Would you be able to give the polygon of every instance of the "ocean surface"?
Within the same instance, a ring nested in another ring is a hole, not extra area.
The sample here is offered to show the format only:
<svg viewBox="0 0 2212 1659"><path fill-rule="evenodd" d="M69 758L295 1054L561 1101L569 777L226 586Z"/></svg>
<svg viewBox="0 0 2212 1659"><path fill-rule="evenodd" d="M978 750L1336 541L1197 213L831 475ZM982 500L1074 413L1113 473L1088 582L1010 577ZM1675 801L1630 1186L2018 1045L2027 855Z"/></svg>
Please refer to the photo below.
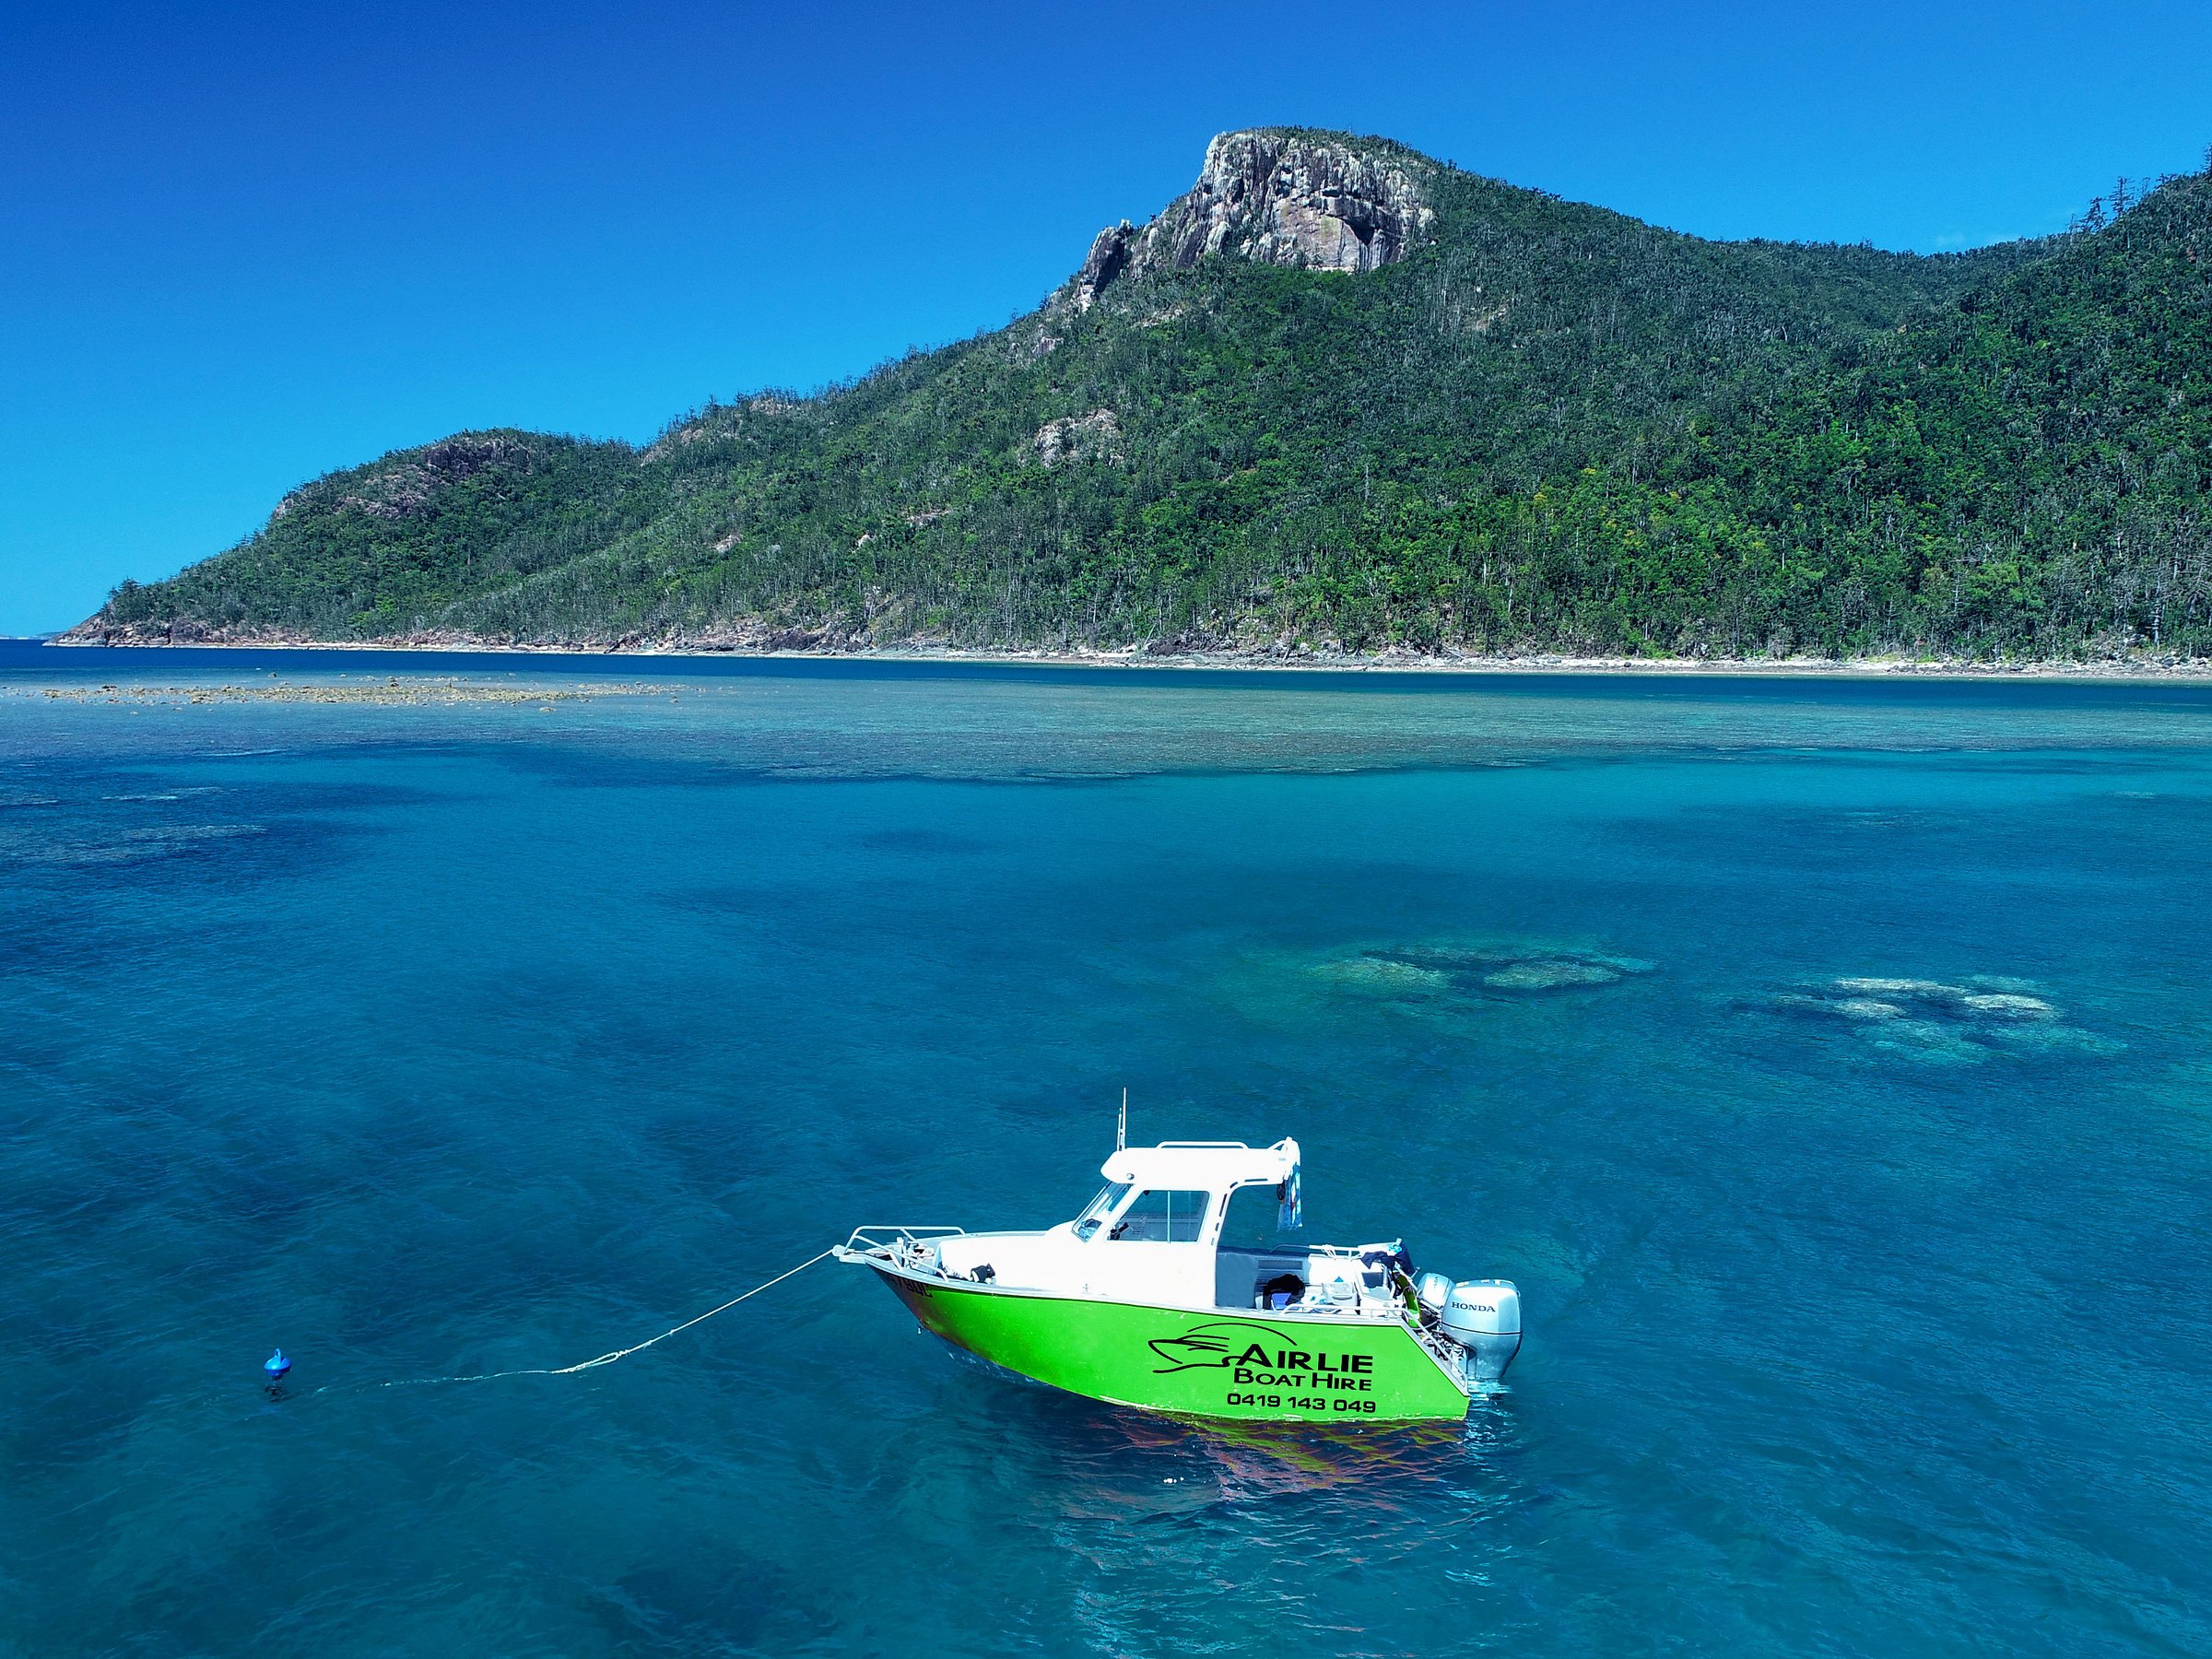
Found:
<svg viewBox="0 0 2212 1659"><path fill-rule="evenodd" d="M1089 672L877 665L65 651L0 646L0 1654L2205 1654L2212 1630L2212 686ZM1519 1281L1529 1323L1509 1388L1443 1430L1276 1432L1185 1426L1006 1381L938 1346L865 1273L828 1263L620 1363L566 1376L417 1380L570 1364L662 1332L875 1222L1048 1225L1089 1196L1126 1086L1134 1137L1300 1138L1310 1226L1337 1242L1404 1237L1422 1265ZM279 1343L297 1367L273 1399L259 1367Z"/></svg>

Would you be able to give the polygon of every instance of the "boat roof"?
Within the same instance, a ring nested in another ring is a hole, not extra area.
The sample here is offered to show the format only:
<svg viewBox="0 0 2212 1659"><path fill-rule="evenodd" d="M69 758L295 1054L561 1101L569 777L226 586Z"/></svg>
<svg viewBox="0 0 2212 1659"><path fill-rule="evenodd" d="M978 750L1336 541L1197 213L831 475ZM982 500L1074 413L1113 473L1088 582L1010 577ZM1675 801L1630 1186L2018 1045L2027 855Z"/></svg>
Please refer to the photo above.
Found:
<svg viewBox="0 0 2212 1659"><path fill-rule="evenodd" d="M1200 1142L1167 1141L1155 1146L1119 1147L1100 1168L1109 1182L1142 1187L1216 1191L1261 1182L1278 1183L1292 1178L1300 1165L1300 1150L1296 1140L1287 1137L1271 1146L1254 1148L1242 1142Z"/></svg>

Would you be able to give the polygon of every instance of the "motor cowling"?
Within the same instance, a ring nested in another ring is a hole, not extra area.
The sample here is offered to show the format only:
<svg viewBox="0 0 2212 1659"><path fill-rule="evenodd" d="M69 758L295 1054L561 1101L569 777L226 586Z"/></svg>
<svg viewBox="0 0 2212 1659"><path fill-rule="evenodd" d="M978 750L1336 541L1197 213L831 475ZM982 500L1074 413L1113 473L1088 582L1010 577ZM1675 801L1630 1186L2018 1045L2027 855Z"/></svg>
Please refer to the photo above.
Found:
<svg viewBox="0 0 2212 1659"><path fill-rule="evenodd" d="M1522 1335L1521 1308L1517 1288L1511 1281L1491 1279L1465 1281L1453 1285L1440 1321L1443 1332L1466 1349L1465 1371L1471 1381L1493 1381L1500 1378L1519 1350Z"/></svg>
<svg viewBox="0 0 2212 1659"><path fill-rule="evenodd" d="M1416 1294L1425 1323L1436 1324L1441 1322L1453 1287L1453 1282L1448 1275L1434 1271L1427 1271L1420 1274L1415 1283Z"/></svg>

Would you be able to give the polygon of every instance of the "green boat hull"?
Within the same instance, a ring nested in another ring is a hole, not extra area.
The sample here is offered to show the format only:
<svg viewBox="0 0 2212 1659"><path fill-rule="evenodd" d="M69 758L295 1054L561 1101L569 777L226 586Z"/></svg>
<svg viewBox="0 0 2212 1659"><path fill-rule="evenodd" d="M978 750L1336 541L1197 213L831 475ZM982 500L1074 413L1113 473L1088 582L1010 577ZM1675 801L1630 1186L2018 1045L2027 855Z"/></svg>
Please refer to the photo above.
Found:
<svg viewBox="0 0 2212 1659"><path fill-rule="evenodd" d="M878 1265L874 1268L927 1331L996 1365L1060 1389L1107 1402L1179 1415L1277 1421L1398 1422L1464 1418L1468 1396L1405 1324L1335 1319L1329 1316L1191 1310L1056 1297L1018 1290L919 1280Z"/></svg>

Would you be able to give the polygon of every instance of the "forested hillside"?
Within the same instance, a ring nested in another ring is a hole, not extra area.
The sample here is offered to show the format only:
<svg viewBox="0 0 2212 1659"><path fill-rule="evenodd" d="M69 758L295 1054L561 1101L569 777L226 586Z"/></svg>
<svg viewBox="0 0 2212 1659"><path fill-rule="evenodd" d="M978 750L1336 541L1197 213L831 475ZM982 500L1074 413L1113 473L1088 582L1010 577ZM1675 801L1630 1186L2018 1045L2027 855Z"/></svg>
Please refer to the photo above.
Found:
<svg viewBox="0 0 2212 1659"><path fill-rule="evenodd" d="M1379 140L1273 130L1217 139L1197 187L1147 228L1110 227L1070 284L1017 324L811 395L768 394L707 406L641 449L516 431L467 433L303 485L250 540L160 584L124 586L77 636L117 640L283 637L861 648L908 645L1599 653L1730 657L1900 652L1967 658L2212 652L2212 573L2205 512L2212 420L2212 178L2176 177L2059 237L1933 259L1851 247L1711 242L1463 172Z"/></svg>

